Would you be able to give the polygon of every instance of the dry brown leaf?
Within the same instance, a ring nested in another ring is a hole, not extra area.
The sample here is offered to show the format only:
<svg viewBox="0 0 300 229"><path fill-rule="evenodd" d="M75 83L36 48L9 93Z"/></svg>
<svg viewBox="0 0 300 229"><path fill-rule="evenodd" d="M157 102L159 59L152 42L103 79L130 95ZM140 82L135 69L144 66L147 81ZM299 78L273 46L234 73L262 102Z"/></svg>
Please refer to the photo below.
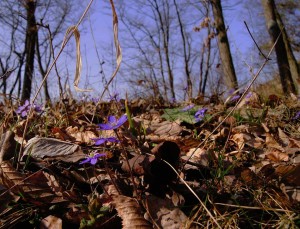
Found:
<svg viewBox="0 0 300 229"><path fill-rule="evenodd" d="M0 145L0 163L4 160L8 160L12 158L14 155L16 148L16 142L14 139L15 134L11 131L7 131L1 136Z"/></svg>
<svg viewBox="0 0 300 229"><path fill-rule="evenodd" d="M108 188L108 194L112 196L113 200L113 204L114 204L119 216L121 217L122 221L123 229L141 228L152 228L151 224L144 218L142 210L138 203L136 199L122 195L119 195L115 187L116 186L110 185Z"/></svg>
<svg viewBox="0 0 300 229"><path fill-rule="evenodd" d="M287 184L288 185L300 186L300 175L299 177L300 171L300 164L295 164L297 165L280 165L275 168L275 171L278 176L282 178L283 182Z"/></svg>
<svg viewBox="0 0 300 229"><path fill-rule="evenodd" d="M176 122L165 121L163 122L155 125L157 126L153 127L155 126L151 126L151 129L157 129L154 132L154 134L158 135L163 138L166 137L173 136L177 136L182 132L183 128Z"/></svg>
<svg viewBox="0 0 300 229"><path fill-rule="evenodd" d="M7 187L10 191L18 195L21 194L22 198L29 199L29 201L37 205L50 204L62 202L66 202L64 199L57 196L52 192L47 183L47 180L42 171L38 171L33 174L25 176L25 175L15 170L15 168L8 162L2 162L0 166L0 183Z"/></svg>
<svg viewBox="0 0 300 229"><path fill-rule="evenodd" d="M289 144L288 147L291 148L300 148L300 141L295 139L290 138L289 140Z"/></svg>
<svg viewBox="0 0 300 229"><path fill-rule="evenodd" d="M281 128L278 128L278 135L280 139L284 145L284 146L288 146L290 142L289 139L289 137L283 132Z"/></svg>
<svg viewBox="0 0 300 229"><path fill-rule="evenodd" d="M46 218L42 219L40 225L40 229L62 229L62 219L59 218L55 216L51 215L47 216Z"/></svg>
<svg viewBox="0 0 300 229"><path fill-rule="evenodd" d="M300 202L300 186L286 186L285 185L284 190L282 190L285 194L286 192L286 195L295 201Z"/></svg>
<svg viewBox="0 0 300 229"><path fill-rule="evenodd" d="M66 132L71 136L75 138L76 141L82 143L90 144L94 143L94 141L90 139L95 138L97 138L96 134L94 132L86 130L81 132L77 126L73 127L70 126L66 128Z"/></svg>
<svg viewBox="0 0 300 229"><path fill-rule="evenodd" d="M282 152L284 152L284 148L276 141L270 133L266 133L266 143L267 147L276 149Z"/></svg>
<svg viewBox="0 0 300 229"><path fill-rule="evenodd" d="M59 128L57 127L55 127L51 129L52 134L58 139L65 141L69 140L70 141L74 141L75 139L70 136L63 131Z"/></svg>
<svg viewBox="0 0 300 229"><path fill-rule="evenodd" d="M208 166L209 165L210 157L211 159L210 153L206 150L202 148L191 148L187 154L182 158L187 159L191 158L190 159L190 161L204 166ZM193 156L190 158L191 154Z"/></svg>
<svg viewBox="0 0 300 229"><path fill-rule="evenodd" d="M261 179L252 171L248 168L246 168L242 170L241 175L242 180L248 185L253 186L255 186L261 184Z"/></svg>
<svg viewBox="0 0 300 229"><path fill-rule="evenodd" d="M144 170L143 165L145 164L145 160L149 160L151 158L144 155L138 155L136 156L135 156L128 161L131 169L133 173L138 175L142 175L144 174ZM130 170L127 163L125 162L123 162L122 165L122 169L126 172L130 172ZM153 156L153 158L152 161L154 158Z"/></svg>
<svg viewBox="0 0 300 229"><path fill-rule="evenodd" d="M244 148L245 142L245 134L243 133L239 133L237 134L231 135L233 136L229 139L231 140L237 145L239 150L242 150Z"/></svg>
<svg viewBox="0 0 300 229"><path fill-rule="evenodd" d="M26 145L23 156L24 155L30 156L36 159L41 159L46 158L54 160L61 160L67 162L76 162L82 159L86 156L78 145L71 143L63 141L62 141L52 138L35 137L31 139L30 139Z"/></svg>
<svg viewBox="0 0 300 229"><path fill-rule="evenodd" d="M280 162L285 161L285 162L289 161L289 157L288 154L282 152L276 149L271 149L266 152L266 158L267 158L275 162Z"/></svg>
<svg viewBox="0 0 300 229"><path fill-rule="evenodd" d="M177 207L175 207L172 201L173 200L167 199L169 198L162 199L153 195L149 195L151 196L146 196L146 197L143 202L144 202L144 206L147 211L147 218L152 221L154 225L155 225L159 228L170 229L184 228L185 223L188 219L186 215Z"/></svg>

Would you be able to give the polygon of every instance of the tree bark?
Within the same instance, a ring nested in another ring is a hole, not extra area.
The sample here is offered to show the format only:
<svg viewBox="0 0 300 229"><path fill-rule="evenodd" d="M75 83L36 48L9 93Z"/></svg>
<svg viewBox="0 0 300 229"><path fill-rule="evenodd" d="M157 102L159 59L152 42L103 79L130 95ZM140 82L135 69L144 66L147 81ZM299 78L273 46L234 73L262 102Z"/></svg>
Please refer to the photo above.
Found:
<svg viewBox="0 0 300 229"><path fill-rule="evenodd" d="M30 99L32 82L34 67L35 45L37 37L37 30L35 14L36 4L36 0L26 0L25 5L26 10L27 14L27 26L26 31L25 48L25 52L26 58L25 63L25 67L22 92L21 99L23 101L25 101L26 99Z"/></svg>
<svg viewBox="0 0 300 229"><path fill-rule="evenodd" d="M184 25L182 22L179 8L177 4L176 0L173 0L176 11L176 13L180 29L180 32L182 40L184 56L184 62L186 78L187 86L187 92L189 99L191 99L193 95L192 81L191 77L190 64L190 45L187 40L185 31L184 30Z"/></svg>
<svg viewBox="0 0 300 229"><path fill-rule="evenodd" d="M234 67L231 54L229 43L225 27L225 24L222 9L221 0L211 0L212 7L218 39L218 44L220 56L222 63L223 73L225 77L225 82L227 86L227 87L237 89L238 85Z"/></svg>
<svg viewBox="0 0 300 229"><path fill-rule="evenodd" d="M296 59L292 50L291 43L284 25L280 15L277 9L276 4L274 9L277 21L277 22L281 31L287 54L288 61L292 78L295 84L297 85L297 82L300 81L300 67Z"/></svg>
<svg viewBox="0 0 300 229"><path fill-rule="evenodd" d="M164 12L161 12L157 0L154 0L155 7L154 7L159 19L160 27L161 32L163 37L163 46L166 60L169 82L171 93L172 98L176 99L174 87L174 78L172 69L171 64L170 56L169 51L169 42L170 30L170 26L169 22L163 20L163 18L170 20L169 13L169 6L168 1L165 1L162 7L163 8L162 11ZM164 5L165 3L166 5L166 6Z"/></svg>
<svg viewBox="0 0 300 229"><path fill-rule="evenodd" d="M275 45L275 49L279 71L280 78L282 86L283 91L285 95L289 95L289 93L296 93L296 89L292 77L289 64L287 52L285 45L284 40L282 35L278 24L276 18L275 10L276 8L274 0L261 0L264 11L267 27L269 33L272 41L274 43L275 43L277 39L277 44Z"/></svg>

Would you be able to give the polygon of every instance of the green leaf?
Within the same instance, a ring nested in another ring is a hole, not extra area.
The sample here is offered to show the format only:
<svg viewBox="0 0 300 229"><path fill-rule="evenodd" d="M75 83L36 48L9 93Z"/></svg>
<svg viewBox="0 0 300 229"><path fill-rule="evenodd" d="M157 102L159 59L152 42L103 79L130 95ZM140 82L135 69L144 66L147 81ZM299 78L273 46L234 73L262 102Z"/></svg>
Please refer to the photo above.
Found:
<svg viewBox="0 0 300 229"><path fill-rule="evenodd" d="M184 121L190 124L196 124L194 116L197 111L200 107L196 106L190 110L186 111L182 111L183 107L178 108L166 109L164 111L164 115L163 113L162 118L165 118L166 120L173 121L177 120Z"/></svg>

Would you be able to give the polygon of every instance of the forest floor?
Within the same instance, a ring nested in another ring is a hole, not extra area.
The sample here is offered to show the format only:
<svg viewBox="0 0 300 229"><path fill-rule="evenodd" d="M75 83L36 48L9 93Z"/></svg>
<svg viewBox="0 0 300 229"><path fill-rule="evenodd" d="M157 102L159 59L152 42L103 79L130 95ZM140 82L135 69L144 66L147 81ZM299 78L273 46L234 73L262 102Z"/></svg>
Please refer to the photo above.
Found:
<svg viewBox="0 0 300 229"><path fill-rule="evenodd" d="M254 92L242 99L238 106L232 110L240 96L232 96L223 101L216 97L203 100L196 100L188 104L166 104L155 101L139 99L127 102L112 96L112 101L104 103L66 99L43 108L27 103L19 107L11 104L0 104L1 129L0 152L0 228L20 228L26 226L30 228L300 228L300 100L295 96L287 99L272 95L264 101Z"/></svg>

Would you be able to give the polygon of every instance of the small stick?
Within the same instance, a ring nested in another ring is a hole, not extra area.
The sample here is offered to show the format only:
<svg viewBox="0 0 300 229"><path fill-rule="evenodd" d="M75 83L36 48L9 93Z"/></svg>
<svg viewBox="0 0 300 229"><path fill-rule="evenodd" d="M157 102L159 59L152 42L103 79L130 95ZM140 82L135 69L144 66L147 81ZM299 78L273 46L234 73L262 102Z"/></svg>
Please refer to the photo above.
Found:
<svg viewBox="0 0 300 229"><path fill-rule="evenodd" d="M271 60L269 57L269 54L268 57L266 57L259 47L252 35L246 22L245 20L244 23L248 31L248 32L250 35L255 44L259 51L262 56L266 59Z"/></svg>

